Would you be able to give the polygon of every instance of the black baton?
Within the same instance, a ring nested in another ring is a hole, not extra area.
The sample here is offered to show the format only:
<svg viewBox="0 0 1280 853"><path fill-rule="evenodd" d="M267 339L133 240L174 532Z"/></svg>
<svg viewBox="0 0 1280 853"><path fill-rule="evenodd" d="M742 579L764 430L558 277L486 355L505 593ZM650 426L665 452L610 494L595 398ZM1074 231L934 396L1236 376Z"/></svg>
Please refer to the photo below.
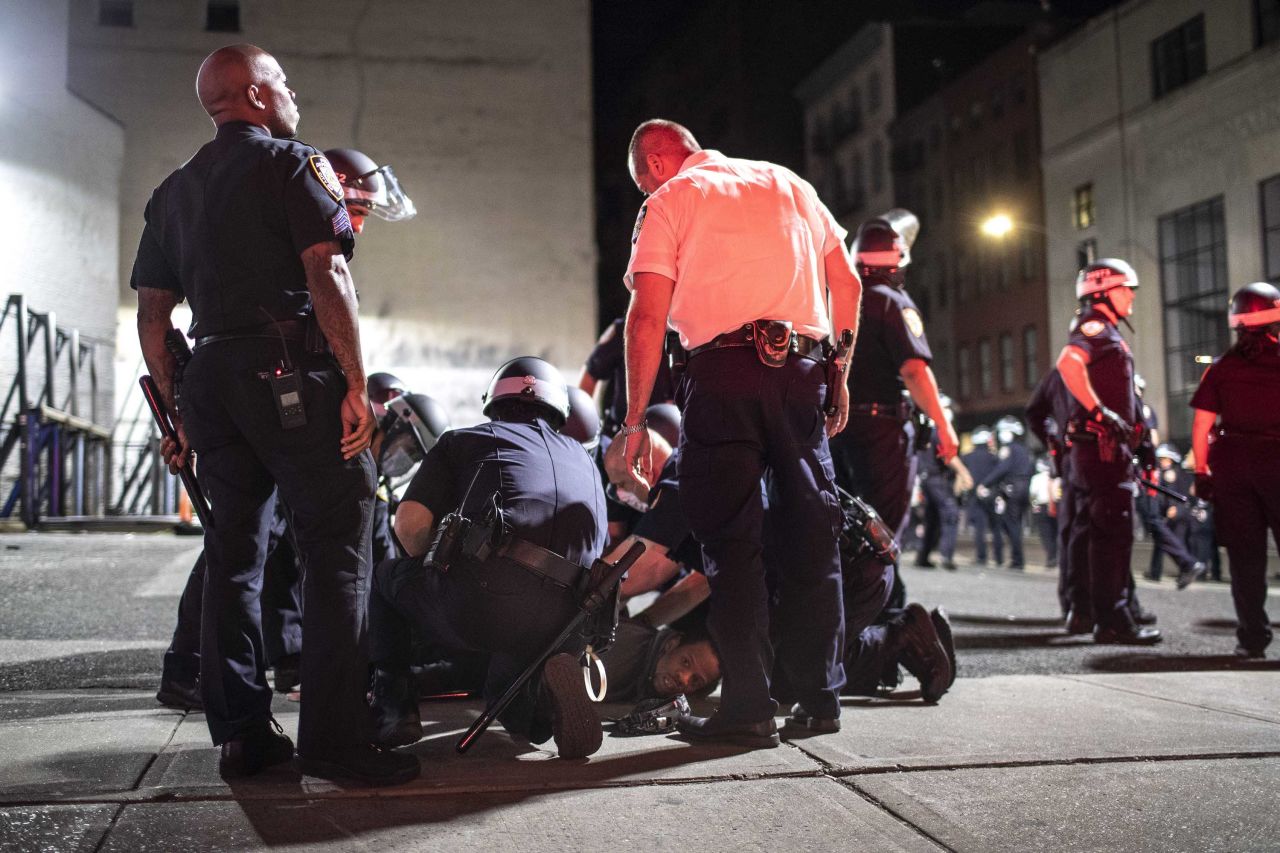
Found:
<svg viewBox="0 0 1280 853"><path fill-rule="evenodd" d="M155 421L164 437L168 438L180 446L182 445L175 427L153 380L149 375L144 375L138 380ZM196 513L203 527L208 531L214 528L212 512L191 467L187 464L177 470L180 478L187 492Z"/></svg>

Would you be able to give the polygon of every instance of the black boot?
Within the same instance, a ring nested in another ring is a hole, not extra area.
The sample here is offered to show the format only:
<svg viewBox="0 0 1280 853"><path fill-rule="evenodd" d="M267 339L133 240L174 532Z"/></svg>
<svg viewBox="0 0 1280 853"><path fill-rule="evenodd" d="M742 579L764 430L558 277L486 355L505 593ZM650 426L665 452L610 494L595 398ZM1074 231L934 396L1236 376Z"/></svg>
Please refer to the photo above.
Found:
<svg viewBox="0 0 1280 853"><path fill-rule="evenodd" d="M380 669L375 672L371 707L375 731L375 743L384 748L392 748L415 743L422 738L421 719L416 695L410 690L410 680L407 675L390 673Z"/></svg>
<svg viewBox="0 0 1280 853"><path fill-rule="evenodd" d="M220 775L224 778L235 778L255 775L270 766L287 762L293 757L294 747L290 738L286 736L273 717L267 721L250 726L222 744L219 765Z"/></svg>
<svg viewBox="0 0 1280 853"><path fill-rule="evenodd" d="M928 703L936 703L949 688L953 680L949 657L941 642L929 613L918 602L907 605L899 621L890 624L889 638L890 648L895 651L898 662L919 681L923 700Z"/></svg>

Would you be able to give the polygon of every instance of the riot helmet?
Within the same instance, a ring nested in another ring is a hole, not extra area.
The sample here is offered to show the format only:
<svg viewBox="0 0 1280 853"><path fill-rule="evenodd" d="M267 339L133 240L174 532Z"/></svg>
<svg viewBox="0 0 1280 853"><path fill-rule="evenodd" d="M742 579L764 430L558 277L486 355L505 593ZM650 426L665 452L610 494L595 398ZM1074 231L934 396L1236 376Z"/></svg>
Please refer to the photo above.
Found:
<svg viewBox="0 0 1280 853"><path fill-rule="evenodd" d="M599 412L593 398L580 388L571 385L568 389L569 403L569 415L560 431L565 435L579 442L589 451L594 451L600 442L601 420Z"/></svg>
<svg viewBox="0 0 1280 853"><path fill-rule="evenodd" d="M370 213L387 221L401 221L416 216L416 208L401 186L389 165L379 167L371 158L358 150L347 148L333 148L324 152L340 182L354 231L358 233L362 230L364 218Z"/></svg>
<svg viewBox="0 0 1280 853"><path fill-rule="evenodd" d="M1079 300L1100 298L1115 287L1127 287L1135 290L1139 285L1137 274L1129 263L1121 259L1104 258L1091 263L1079 271L1076 282L1076 295Z"/></svg>
<svg viewBox="0 0 1280 853"><path fill-rule="evenodd" d="M681 414L678 407L671 403L652 404L647 408L645 415L649 428L656 432L673 448L679 447Z"/></svg>
<svg viewBox="0 0 1280 853"><path fill-rule="evenodd" d="M368 376L366 385L367 395L372 405L375 417L380 418L386 414L386 402L409 391L401 379L392 374L384 372L376 372Z"/></svg>
<svg viewBox="0 0 1280 853"><path fill-rule="evenodd" d="M1162 443L1155 451L1155 457L1158 459L1169 459L1176 465L1182 461L1182 456L1173 445L1166 443Z"/></svg>
<svg viewBox="0 0 1280 853"><path fill-rule="evenodd" d="M1259 331L1280 323L1280 289L1268 282L1256 282L1239 289L1231 298L1229 309L1229 326L1238 331ZM1268 330L1274 337L1276 330Z"/></svg>
<svg viewBox="0 0 1280 853"><path fill-rule="evenodd" d="M378 466L382 473L392 479L403 476L426 455L442 434L450 428L450 419L444 407L435 399L423 394L406 393L391 398L386 405L386 413L379 423L383 436L378 456Z"/></svg>
<svg viewBox="0 0 1280 853"><path fill-rule="evenodd" d="M482 399L484 416L501 421L503 408L500 404L504 401L516 401L527 404L541 410L541 414L558 430L570 414L570 402L566 384L560 371L545 360L532 356L521 356L507 362L496 371Z"/></svg>
<svg viewBox="0 0 1280 853"><path fill-rule="evenodd" d="M864 280L874 283L886 283L899 288L905 285L904 269L911 263L910 249L919 232L919 221L911 212L896 207L878 217L868 220L859 227L852 246L852 252L858 273Z"/></svg>
<svg viewBox="0 0 1280 853"><path fill-rule="evenodd" d="M1140 398L1144 396L1147 385L1145 378L1141 374L1135 373L1134 376L1134 388L1136 395Z"/></svg>
<svg viewBox="0 0 1280 853"><path fill-rule="evenodd" d="M999 445L1006 445L1012 443L1015 438L1023 435L1025 431L1023 425L1019 419L1013 416L1003 416L997 422L995 426L995 431Z"/></svg>
<svg viewBox="0 0 1280 853"><path fill-rule="evenodd" d="M990 443L992 436L992 428L983 424L975 427L971 433L971 441L975 447L982 446L986 446Z"/></svg>

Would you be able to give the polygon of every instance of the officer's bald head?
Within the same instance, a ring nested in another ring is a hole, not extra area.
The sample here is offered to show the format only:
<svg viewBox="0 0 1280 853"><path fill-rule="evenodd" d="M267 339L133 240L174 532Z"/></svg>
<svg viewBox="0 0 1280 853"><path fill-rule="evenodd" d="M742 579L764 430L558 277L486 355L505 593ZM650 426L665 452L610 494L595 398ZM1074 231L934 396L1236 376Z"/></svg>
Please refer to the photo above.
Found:
<svg viewBox="0 0 1280 853"><path fill-rule="evenodd" d="M702 149L690 131L678 123L661 119L651 119L639 125L633 134L629 148L629 167L633 178L643 192L651 193L677 172L679 167L688 156Z"/></svg>
<svg viewBox="0 0 1280 853"><path fill-rule="evenodd" d="M291 137L297 132L298 112L292 93L287 87L284 72L275 58L262 49L250 44L225 46L213 52L202 62L197 76L196 89L201 105L218 126L230 121L246 121L264 126L276 137Z"/></svg>

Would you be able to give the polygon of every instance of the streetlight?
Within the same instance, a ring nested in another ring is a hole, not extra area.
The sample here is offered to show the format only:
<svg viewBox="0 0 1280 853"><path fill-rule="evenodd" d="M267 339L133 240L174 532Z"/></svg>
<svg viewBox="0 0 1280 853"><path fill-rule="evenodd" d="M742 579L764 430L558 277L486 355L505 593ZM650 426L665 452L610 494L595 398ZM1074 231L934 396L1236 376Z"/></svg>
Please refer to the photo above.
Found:
<svg viewBox="0 0 1280 853"><path fill-rule="evenodd" d="M981 225L981 231L989 237L998 238L1002 238L1006 236L1013 230L1014 224L1012 219L1006 214L1002 213L998 213L987 218Z"/></svg>

